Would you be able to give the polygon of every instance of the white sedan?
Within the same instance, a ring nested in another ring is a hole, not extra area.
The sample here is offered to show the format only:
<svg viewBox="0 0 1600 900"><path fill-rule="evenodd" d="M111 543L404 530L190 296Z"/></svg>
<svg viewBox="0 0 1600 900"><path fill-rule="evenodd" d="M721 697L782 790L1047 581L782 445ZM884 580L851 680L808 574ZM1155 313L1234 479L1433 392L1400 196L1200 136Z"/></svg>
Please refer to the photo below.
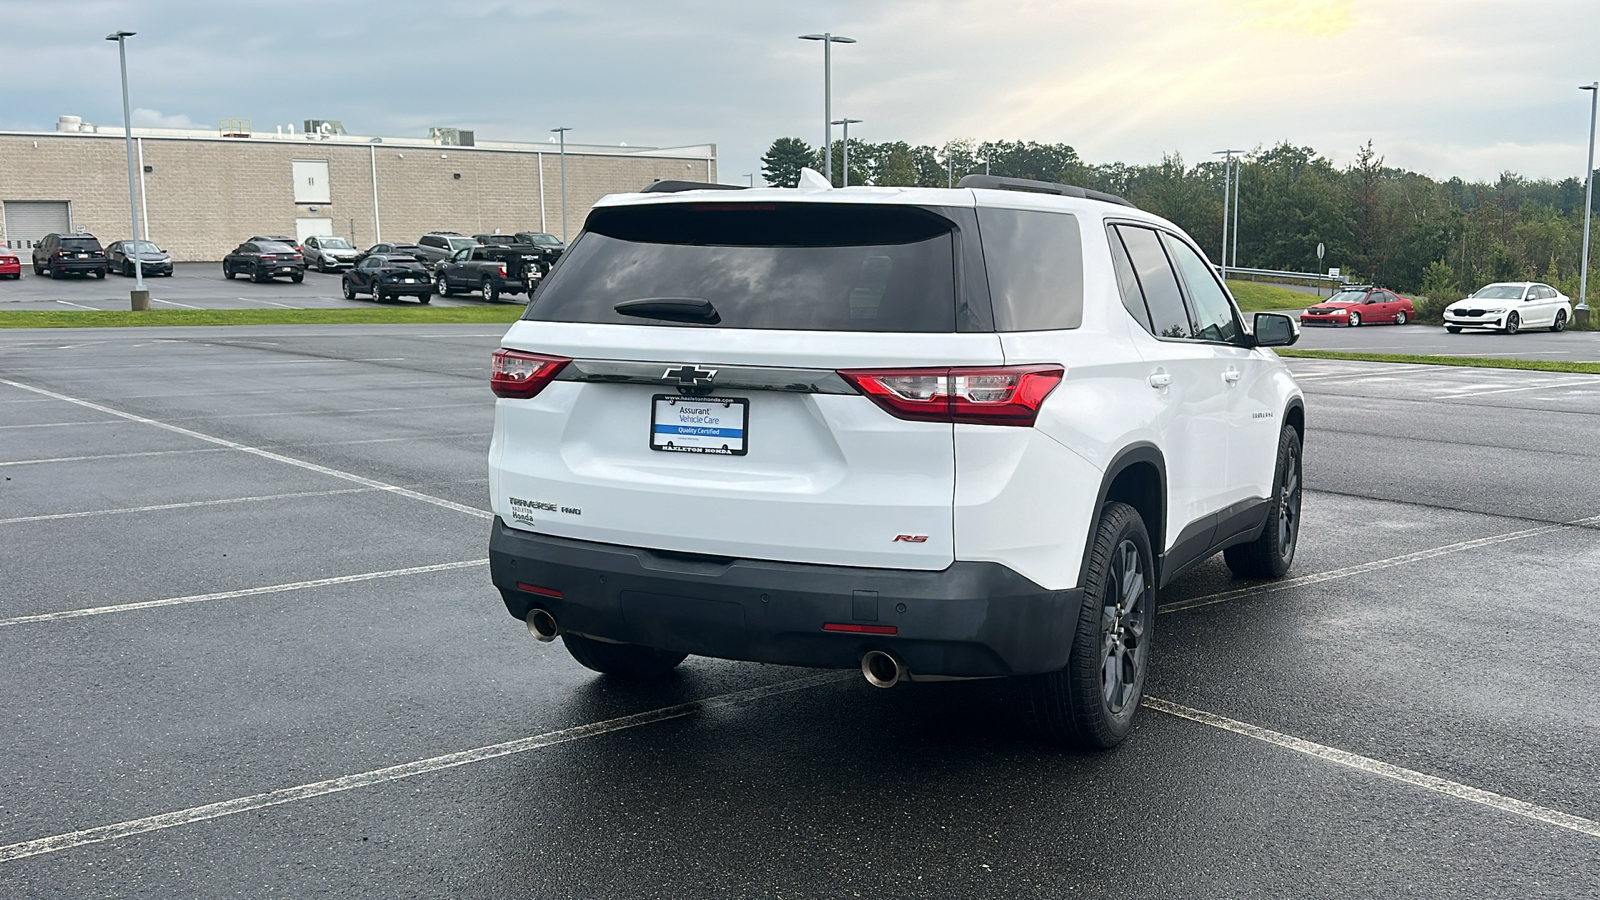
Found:
<svg viewBox="0 0 1600 900"><path fill-rule="evenodd" d="M1571 303L1569 298L1549 285L1530 282L1505 282L1486 285L1469 297L1451 304L1444 311L1444 324L1449 333L1459 333L1465 328L1484 328L1512 334L1525 327L1547 328L1553 332L1563 331L1571 317Z"/></svg>

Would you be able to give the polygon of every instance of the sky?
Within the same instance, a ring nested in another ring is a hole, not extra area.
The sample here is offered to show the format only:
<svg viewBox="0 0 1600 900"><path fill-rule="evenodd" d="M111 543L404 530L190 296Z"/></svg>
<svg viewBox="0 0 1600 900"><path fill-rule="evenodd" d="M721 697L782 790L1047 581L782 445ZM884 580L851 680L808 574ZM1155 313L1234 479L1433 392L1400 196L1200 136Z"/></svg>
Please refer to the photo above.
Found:
<svg viewBox="0 0 1600 900"><path fill-rule="evenodd" d="M135 124L212 128L224 117L248 117L258 131L311 118L342 120L350 133L425 136L430 125L475 129L481 140L547 140L550 127L570 126L570 142L664 146L717 143L721 181L743 184L774 137L795 136L820 145L824 119L822 45L796 37L826 30L858 40L833 46L833 114L858 119L852 137L938 145L956 138L1070 143L1087 162L1155 163L1173 152L1194 163L1221 149L1305 145L1345 166L1368 139L1389 164L1443 178L1494 179L1507 170L1531 178L1583 177L1591 107L1579 85L1600 79L1600 0L807 0L270 0L0 0L0 130L50 130L63 113L102 125L122 123L116 49L102 38L118 28L139 32L127 42Z"/></svg>

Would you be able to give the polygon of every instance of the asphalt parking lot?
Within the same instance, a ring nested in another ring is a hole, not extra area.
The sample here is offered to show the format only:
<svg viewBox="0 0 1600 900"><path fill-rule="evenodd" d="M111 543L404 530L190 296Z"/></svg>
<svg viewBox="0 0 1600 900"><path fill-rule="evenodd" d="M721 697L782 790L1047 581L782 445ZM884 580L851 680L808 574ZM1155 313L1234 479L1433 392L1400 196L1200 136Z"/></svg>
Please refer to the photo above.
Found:
<svg viewBox="0 0 1600 900"><path fill-rule="evenodd" d="M146 277L153 309L218 309L353 308L374 303L370 296L362 295L355 301L344 300L340 274L310 270L299 285L283 277L259 284L244 276L229 281L223 277L220 263L179 263L170 277ZM0 281L0 310L128 310L134 279L112 274L103 279L75 276L57 278L34 276L25 255L21 280ZM464 306L485 305L477 294L447 298L435 296L431 304L442 306ZM525 296L507 296L502 303L523 303ZM394 303L415 304L413 299L407 298Z"/></svg>
<svg viewBox="0 0 1600 900"><path fill-rule="evenodd" d="M1304 533L1291 579L1269 585L1236 580L1214 559L1163 592L1147 706L1128 743L1105 755L1062 753L1027 732L1009 683L910 684L880 692L849 674L692 659L661 686L629 689L588 672L509 618L487 579L485 456L494 407L486 383L495 327L419 325L0 331L0 894L10 897L238 896L837 897L1600 897L1600 491L1590 463L1600 408L1600 377L1295 359L1309 408Z"/></svg>

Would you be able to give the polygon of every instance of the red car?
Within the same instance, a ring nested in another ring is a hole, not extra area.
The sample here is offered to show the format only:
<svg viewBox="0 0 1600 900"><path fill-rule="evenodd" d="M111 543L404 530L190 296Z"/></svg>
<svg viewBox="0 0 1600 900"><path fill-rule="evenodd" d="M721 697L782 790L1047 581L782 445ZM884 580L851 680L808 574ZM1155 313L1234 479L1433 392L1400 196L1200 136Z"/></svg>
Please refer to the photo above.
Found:
<svg viewBox="0 0 1600 900"><path fill-rule="evenodd" d="M1414 316L1412 301L1387 290L1368 285L1348 285L1328 299L1305 310L1300 319L1301 325L1318 325L1355 327L1364 324L1384 323L1405 324Z"/></svg>
<svg viewBox="0 0 1600 900"><path fill-rule="evenodd" d="M0 277L7 277L13 279L21 279L21 267L20 260L14 251L0 247Z"/></svg>

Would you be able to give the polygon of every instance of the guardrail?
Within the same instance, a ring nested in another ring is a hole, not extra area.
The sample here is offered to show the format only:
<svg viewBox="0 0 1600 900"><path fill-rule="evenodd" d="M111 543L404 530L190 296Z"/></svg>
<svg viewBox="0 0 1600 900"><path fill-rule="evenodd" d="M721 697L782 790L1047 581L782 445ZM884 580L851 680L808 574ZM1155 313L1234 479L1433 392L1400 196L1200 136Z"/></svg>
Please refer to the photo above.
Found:
<svg viewBox="0 0 1600 900"><path fill-rule="evenodd" d="M1339 286L1349 282L1350 278L1344 275L1332 276L1326 274L1251 268L1213 266L1226 280L1268 281L1283 284L1295 284L1319 288L1326 286L1332 291Z"/></svg>

